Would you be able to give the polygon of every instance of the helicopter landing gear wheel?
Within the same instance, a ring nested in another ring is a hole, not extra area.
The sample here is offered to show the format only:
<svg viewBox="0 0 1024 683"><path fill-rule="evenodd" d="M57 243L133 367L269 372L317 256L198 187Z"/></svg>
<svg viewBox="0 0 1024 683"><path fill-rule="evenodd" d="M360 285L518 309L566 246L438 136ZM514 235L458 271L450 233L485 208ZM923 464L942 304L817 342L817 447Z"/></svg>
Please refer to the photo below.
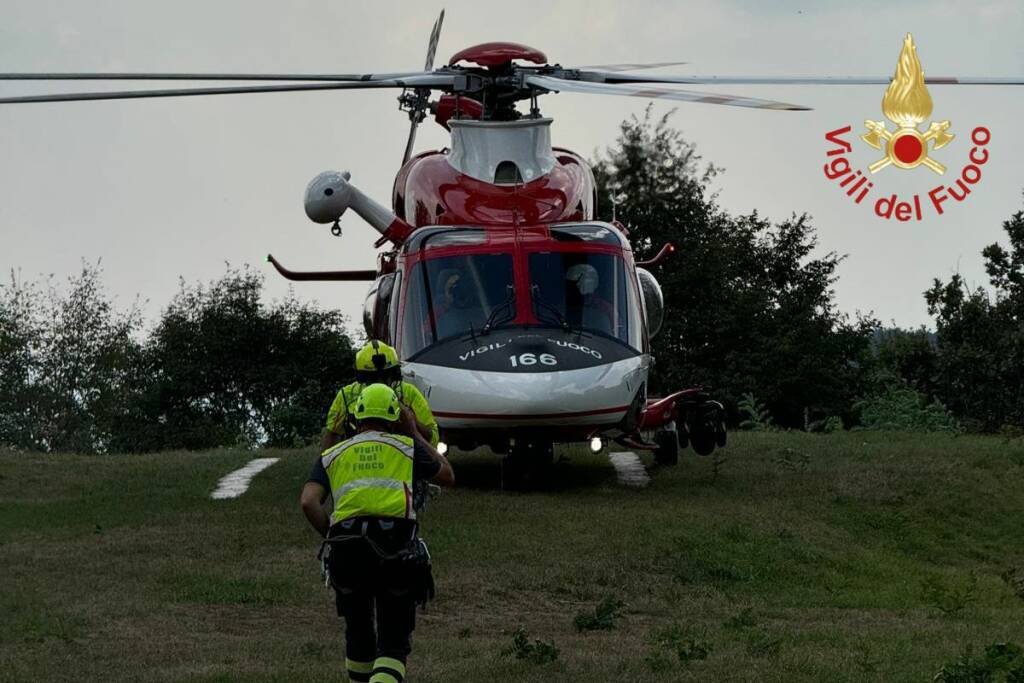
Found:
<svg viewBox="0 0 1024 683"><path fill-rule="evenodd" d="M550 482L553 465L553 443L517 439L510 443L507 455L503 459L501 465L501 487L503 491L526 491L542 488Z"/></svg>
<svg viewBox="0 0 1024 683"><path fill-rule="evenodd" d="M657 448L654 452L654 459L657 464L661 465L674 466L678 464L679 454L679 440L675 431L660 431L655 434L655 441Z"/></svg>

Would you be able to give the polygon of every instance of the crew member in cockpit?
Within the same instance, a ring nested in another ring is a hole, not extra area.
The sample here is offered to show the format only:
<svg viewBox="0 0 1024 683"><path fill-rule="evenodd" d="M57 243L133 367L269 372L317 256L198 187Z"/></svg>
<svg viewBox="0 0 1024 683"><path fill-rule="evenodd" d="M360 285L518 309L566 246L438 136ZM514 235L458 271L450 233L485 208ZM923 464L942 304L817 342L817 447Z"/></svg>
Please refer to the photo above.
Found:
<svg viewBox="0 0 1024 683"><path fill-rule="evenodd" d="M586 263L579 263L570 267L566 272L565 281L572 284L567 285L566 302L566 317L569 324L610 334L617 335L616 317L614 307L597 292L600 282L598 271L594 266Z"/></svg>
<svg viewBox="0 0 1024 683"><path fill-rule="evenodd" d="M470 331L474 328L479 330L483 323L483 312L478 299L464 271L457 269L446 269L441 271L438 280L438 288L442 295L434 310L438 340L454 335Z"/></svg>

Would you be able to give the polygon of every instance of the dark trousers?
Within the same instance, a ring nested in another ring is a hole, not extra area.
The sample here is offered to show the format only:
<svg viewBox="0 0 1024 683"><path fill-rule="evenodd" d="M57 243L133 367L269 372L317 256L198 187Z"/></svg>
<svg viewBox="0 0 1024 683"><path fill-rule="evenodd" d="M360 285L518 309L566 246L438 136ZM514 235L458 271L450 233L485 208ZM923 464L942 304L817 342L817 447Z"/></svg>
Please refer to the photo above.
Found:
<svg viewBox="0 0 1024 683"><path fill-rule="evenodd" d="M415 625L414 578L408 564L396 559L383 559L365 539L353 538L332 546L330 560L331 575L336 594L336 603L339 616L344 618L346 625L346 655L348 659L360 662L371 662L380 657L394 658L404 663L411 650L411 635ZM372 534L379 549L389 553L397 550L399 546L386 534Z"/></svg>

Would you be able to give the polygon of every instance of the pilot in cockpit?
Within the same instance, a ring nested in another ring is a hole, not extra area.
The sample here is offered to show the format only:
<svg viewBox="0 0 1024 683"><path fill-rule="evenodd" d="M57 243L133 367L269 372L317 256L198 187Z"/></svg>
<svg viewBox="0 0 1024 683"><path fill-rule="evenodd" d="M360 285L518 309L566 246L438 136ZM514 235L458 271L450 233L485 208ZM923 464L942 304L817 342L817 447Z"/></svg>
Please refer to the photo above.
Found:
<svg viewBox="0 0 1024 683"><path fill-rule="evenodd" d="M566 296L566 318L569 325L600 331L608 334L617 335L616 319L614 307L597 292L600 282L598 270L592 265L585 263L578 263L567 269L565 279L567 283Z"/></svg>
<svg viewBox="0 0 1024 683"><path fill-rule="evenodd" d="M443 269L438 277L436 289L443 294L435 307L435 317L437 328L437 338L441 339L475 329L479 329L483 323L483 312L479 299L465 271L461 269Z"/></svg>

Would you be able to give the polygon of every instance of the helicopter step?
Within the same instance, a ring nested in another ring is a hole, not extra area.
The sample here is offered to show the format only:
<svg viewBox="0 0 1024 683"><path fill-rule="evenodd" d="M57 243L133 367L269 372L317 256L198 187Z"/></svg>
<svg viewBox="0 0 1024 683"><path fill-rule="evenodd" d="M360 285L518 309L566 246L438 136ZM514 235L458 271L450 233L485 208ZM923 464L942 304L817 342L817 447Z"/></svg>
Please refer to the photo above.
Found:
<svg viewBox="0 0 1024 683"><path fill-rule="evenodd" d="M650 482L650 477L640 458L636 453L629 451L615 452L609 454L609 459L615 469L619 484L629 487L638 488L646 487Z"/></svg>

